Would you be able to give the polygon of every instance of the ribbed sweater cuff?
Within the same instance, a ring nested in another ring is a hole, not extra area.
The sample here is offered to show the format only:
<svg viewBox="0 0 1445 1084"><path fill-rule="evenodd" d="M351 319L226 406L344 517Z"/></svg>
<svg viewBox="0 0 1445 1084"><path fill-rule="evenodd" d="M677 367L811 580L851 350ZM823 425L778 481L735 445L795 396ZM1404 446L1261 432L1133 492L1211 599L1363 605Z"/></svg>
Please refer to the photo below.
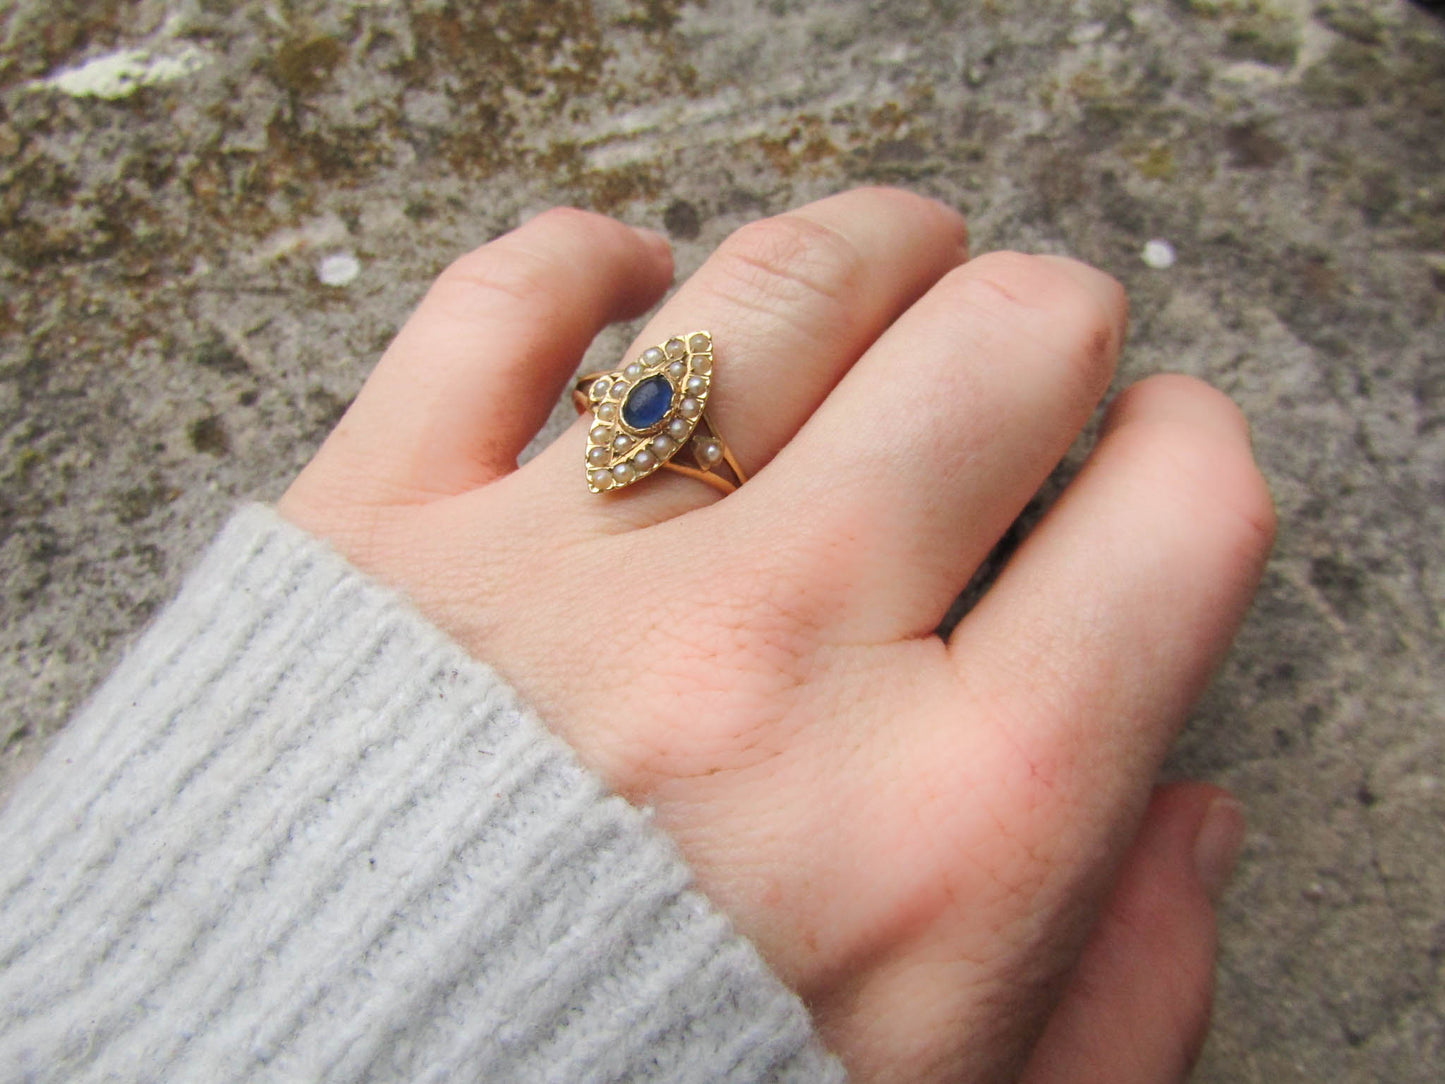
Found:
<svg viewBox="0 0 1445 1084"><path fill-rule="evenodd" d="M689 889L687 869L640 813L603 789L494 676L388 592L264 507L239 512L169 607L16 793L0 822L0 1069L5 1079L542 1081L842 1080L842 1069L817 1044L804 1008L702 897Z"/></svg>

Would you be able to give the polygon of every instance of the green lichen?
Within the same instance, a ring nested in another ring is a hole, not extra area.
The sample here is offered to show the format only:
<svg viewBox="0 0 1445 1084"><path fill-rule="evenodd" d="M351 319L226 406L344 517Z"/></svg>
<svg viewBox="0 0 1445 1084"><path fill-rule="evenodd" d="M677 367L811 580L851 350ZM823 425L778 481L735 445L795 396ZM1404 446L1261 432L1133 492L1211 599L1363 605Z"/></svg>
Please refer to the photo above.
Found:
<svg viewBox="0 0 1445 1084"><path fill-rule="evenodd" d="M12 476L22 484L28 482L35 471L44 461L44 455L35 448L27 447L20 450L15 458L12 469Z"/></svg>
<svg viewBox="0 0 1445 1084"><path fill-rule="evenodd" d="M1178 171L1173 148L1166 144L1159 143L1148 146L1131 155L1130 160L1139 174L1148 179L1162 182L1172 180Z"/></svg>
<svg viewBox="0 0 1445 1084"><path fill-rule="evenodd" d="M132 5L122 0L52 0L45 4L21 5L15 8L5 29L4 51L0 55L0 88L44 75L68 64L89 48L114 46L131 28Z"/></svg>

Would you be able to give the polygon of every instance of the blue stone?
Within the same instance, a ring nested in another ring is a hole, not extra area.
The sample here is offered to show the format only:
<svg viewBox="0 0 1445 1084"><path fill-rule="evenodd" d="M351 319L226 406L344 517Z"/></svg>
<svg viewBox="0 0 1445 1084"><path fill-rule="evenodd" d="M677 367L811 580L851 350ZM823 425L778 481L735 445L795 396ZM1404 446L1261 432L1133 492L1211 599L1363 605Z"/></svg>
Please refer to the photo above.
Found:
<svg viewBox="0 0 1445 1084"><path fill-rule="evenodd" d="M652 428L666 417L671 407L674 393L670 382L664 375L656 375L641 382L630 391L622 407L622 417L625 423L634 430L644 430Z"/></svg>

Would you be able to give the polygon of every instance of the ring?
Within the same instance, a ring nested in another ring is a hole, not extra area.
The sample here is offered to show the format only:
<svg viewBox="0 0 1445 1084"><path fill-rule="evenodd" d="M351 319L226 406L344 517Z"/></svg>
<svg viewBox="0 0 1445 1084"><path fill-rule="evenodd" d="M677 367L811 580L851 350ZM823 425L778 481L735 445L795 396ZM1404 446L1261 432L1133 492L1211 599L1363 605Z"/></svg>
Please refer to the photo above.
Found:
<svg viewBox="0 0 1445 1084"><path fill-rule="evenodd" d="M573 398L580 415L591 411L594 421L589 431L586 455L586 481L591 492L598 493L625 488L663 468L703 481L724 493L732 493L747 477L706 412L713 374L713 342L709 331L696 331L649 348L620 370L583 374L574 385ZM692 463L676 461L683 455Z"/></svg>

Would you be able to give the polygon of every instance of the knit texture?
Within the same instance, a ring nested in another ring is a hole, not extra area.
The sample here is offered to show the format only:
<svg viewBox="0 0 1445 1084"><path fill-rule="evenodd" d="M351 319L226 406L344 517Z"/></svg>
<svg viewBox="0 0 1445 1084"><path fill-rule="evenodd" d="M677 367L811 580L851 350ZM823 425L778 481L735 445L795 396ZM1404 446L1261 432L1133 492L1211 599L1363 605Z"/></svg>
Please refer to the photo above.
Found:
<svg viewBox="0 0 1445 1084"><path fill-rule="evenodd" d="M170 606L17 791L0 821L0 1071L3 1080L836 1081L844 1072L816 1041L805 1009L689 883L687 868L640 812L604 790L493 675L387 591L265 508L239 512Z"/></svg>

